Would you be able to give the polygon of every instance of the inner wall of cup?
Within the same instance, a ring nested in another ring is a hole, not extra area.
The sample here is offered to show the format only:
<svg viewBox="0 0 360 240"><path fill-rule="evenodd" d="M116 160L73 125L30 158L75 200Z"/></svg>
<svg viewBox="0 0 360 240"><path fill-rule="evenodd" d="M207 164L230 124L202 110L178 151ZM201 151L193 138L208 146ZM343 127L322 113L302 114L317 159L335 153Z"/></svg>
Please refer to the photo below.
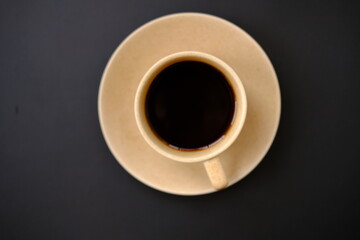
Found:
<svg viewBox="0 0 360 240"><path fill-rule="evenodd" d="M222 65L217 62L214 62L209 59L197 56L181 56L183 57L174 58L164 62L159 66L153 70L152 74L148 77L148 83L145 92L144 105L143 111L145 111L145 116L147 127L151 132L153 136L151 138L156 140L158 147L173 154L187 155L190 154L202 154L205 150L208 152L212 150L215 151L219 150L222 146L222 143L225 143L227 139L229 139L231 135L237 134L238 131L233 129L236 122L236 120L240 118L239 113L239 104L241 105L239 94L239 90L233 77ZM233 93L234 99L234 110L231 123L228 128L220 138L207 146L203 146L202 148L190 149L180 148L173 146L167 142L163 140L153 128L152 128L146 115L146 97L148 93L149 88L154 79L163 71L170 66L176 63L183 62L186 61L196 61L204 63L209 65L213 67L219 71L223 74L231 89Z"/></svg>

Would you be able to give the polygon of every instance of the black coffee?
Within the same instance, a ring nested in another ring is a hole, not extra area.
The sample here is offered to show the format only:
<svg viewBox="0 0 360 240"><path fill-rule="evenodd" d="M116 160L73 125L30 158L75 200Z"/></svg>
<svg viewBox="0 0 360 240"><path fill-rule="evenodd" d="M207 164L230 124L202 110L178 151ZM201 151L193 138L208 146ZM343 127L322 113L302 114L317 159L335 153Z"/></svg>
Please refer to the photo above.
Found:
<svg viewBox="0 0 360 240"><path fill-rule="evenodd" d="M201 62L193 61L182 61L174 64L168 67L158 74L150 86L146 99L146 110L149 123L155 133L164 141L172 147L187 150L201 149L217 141L224 135L231 124L234 115L235 103L234 94L225 77L220 71L209 65Z"/></svg>

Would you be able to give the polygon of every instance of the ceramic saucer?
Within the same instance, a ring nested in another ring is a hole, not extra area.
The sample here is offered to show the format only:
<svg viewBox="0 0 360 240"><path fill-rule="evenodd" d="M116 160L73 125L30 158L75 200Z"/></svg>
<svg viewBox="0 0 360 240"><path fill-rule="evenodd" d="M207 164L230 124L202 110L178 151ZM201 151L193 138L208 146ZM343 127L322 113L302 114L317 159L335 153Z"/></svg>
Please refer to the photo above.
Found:
<svg viewBox="0 0 360 240"><path fill-rule="evenodd" d="M202 163L194 163L190 164L171 161L160 155L149 146L141 136L136 124L134 114L134 99L136 90L141 79L147 70L160 59L175 52L193 50L211 54L223 60L235 70L242 81L245 88L248 102L248 109L246 121L241 134L232 146L220 156L228 178L231 185L239 181L255 168L266 154L276 134L280 116L280 92L277 77L270 61L260 46L245 32L234 24L220 18L205 14L193 13L181 13L158 18L142 26L125 39L115 51L107 64L100 84L98 104L100 123L104 137L112 153L120 164L134 177L145 184L155 189L169 193L183 195L196 195L210 193L215 191L207 176Z"/></svg>

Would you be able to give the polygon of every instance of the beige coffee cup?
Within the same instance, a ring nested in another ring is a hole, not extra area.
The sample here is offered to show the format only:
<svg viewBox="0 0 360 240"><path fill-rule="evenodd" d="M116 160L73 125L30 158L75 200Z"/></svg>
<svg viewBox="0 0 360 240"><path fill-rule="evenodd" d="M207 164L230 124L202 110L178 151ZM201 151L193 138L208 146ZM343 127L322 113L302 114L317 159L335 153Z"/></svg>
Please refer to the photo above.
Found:
<svg viewBox="0 0 360 240"><path fill-rule="evenodd" d="M247 103L245 91L241 81L239 77L233 69L222 60L210 54L194 51L185 51L169 55L161 59L150 68L143 77L138 87L135 97L135 114L136 122L141 134L147 143L156 151L170 160L178 161L189 164L197 162L203 162L205 171L207 172L209 179L215 189L223 189L229 184L224 170L221 163L221 153L231 146L240 133L245 121L247 109ZM152 82L159 73L171 65L183 61L199 61L210 65L220 71L226 78L234 93L235 105L234 117L230 126L226 133L217 141L206 148L194 151L185 151L173 148L162 141L153 131L147 120L145 105L146 98L148 90Z"/></svg>

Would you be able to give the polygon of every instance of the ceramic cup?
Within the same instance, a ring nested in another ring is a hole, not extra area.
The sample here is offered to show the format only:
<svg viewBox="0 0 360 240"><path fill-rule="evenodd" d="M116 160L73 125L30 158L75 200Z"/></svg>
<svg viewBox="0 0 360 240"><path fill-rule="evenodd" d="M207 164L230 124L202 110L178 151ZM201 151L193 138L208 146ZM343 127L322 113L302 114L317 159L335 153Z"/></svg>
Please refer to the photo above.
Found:
<svg viewBox="0 0 360 240"><path fill-rule="evenodd" d="M245 91L241 81L239 77L233 69L222 60L212 55L205 53L193 51L186 51L172 54L161 59L150 68L143 77L138 87L135 97L135 116L136 122L141 134L147 143L156 151L170 160L178 161L189 164L197 162L203 162L205 171L207 172L209 179L215 189L223 189L229 184L224 170L221 163L221 153L231 146L240 133L245 121L247 109L247 103ZM145 103L148 90L152 82L159 73L171 65L183 61L197 61L205 63L217 69L224 75L232 89L234 94L235 106L234 116L231 124L225 135L215 143L204 149L193 151L185 151L173 148L168 145L161 140L157 136L153 131L148 122L146 114Z"/></svg>

